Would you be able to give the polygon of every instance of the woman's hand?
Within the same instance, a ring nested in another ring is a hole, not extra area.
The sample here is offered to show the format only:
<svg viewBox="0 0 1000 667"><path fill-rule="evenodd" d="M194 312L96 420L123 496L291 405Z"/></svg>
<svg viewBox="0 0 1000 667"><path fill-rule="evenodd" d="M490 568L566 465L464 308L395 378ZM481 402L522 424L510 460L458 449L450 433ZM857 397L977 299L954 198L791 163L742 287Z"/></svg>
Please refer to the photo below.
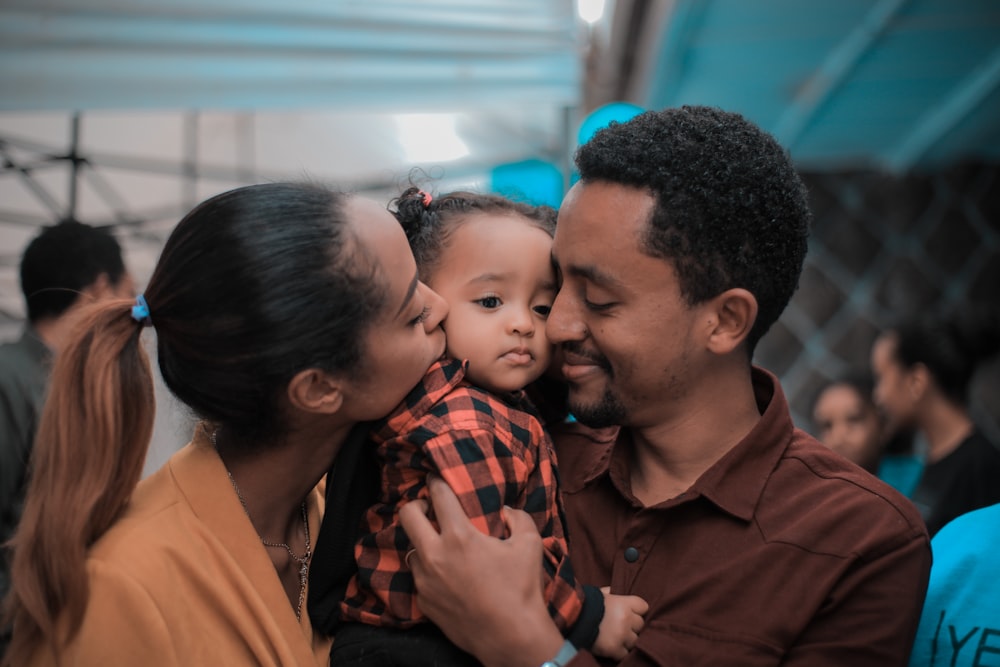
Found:
<svg viewBox="0 0 1000 667"><path fill-rule="evenodd" d="M400 509L400 521L414 547L407 559L414 576L418 606L454 643L490 667L536 667L556 654L564 640L548 613L543 597L542 542L532 519L523 511L504 507L504 518L510 537L504 541L480 533L467 518L456 496L442 479L431 477L427 482L439 533L426 516L427 506L419 500L409 503Z"/></svg>

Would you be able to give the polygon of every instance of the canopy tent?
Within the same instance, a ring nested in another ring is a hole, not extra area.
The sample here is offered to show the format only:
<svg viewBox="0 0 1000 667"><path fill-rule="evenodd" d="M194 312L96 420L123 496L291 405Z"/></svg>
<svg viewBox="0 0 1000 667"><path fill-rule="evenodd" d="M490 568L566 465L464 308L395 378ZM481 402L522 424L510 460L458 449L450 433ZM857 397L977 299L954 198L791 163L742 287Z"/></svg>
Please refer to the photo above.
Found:
<svg viewBox="0 0 1000 667"><path fill-rule="evenodd" d="M37 227L66 217L117 228L127 244L140 280L148 273L166 231L199 199L241 183L299 177L317 178L386 200L411 177L442 187L488 187L493 168L535 160L567 168L569 128L581 91L583 30L572 0L487 0L483 1L313 0L180 0L167 3L142 0L11 0L0 6L0 149L5 164L0 176L0 310L13 323L22 313L14 270L24 245Z"/></svg>
<svg viewBox="0 0 1000 667"><path fill-rule="evenodd" d="M436 189L464 186L486 190L494 167L534 161L555 164L565 173L571 124L582 87L582 29L573 0L280 0L5 0L0 6L0 205L0 336L5 340L17 334L23 312L16 270L24 246L41 225L68 218L115 228L140 286L147 279L167 233L185 211L202 198L242 183L308 177L386 201L412 177ZM153 469L189 436L188 419L160 386L157 425L146 470Z"/></svg>
<svg viewBox="0 0 1000 667"><path fill-rule="evenodd" d="M574 105L579 98L578 26L572 0L422 0L418 2L395 0L89 0L6 0L0 8L0 77L4 90L0 110L183 109L284 109L323 108L375 110L449 109L516 103L540 107Z"/></svg>

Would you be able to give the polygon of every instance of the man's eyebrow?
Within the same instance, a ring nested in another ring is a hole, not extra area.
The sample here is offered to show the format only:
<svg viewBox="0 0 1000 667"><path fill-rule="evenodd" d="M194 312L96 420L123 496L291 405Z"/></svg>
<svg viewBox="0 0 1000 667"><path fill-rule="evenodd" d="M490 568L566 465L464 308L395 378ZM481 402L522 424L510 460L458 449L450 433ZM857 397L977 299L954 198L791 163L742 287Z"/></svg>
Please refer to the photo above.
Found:
<svg viewBox="0 0 1000 667"><path fill-rule="evenodd" d="M404 297L403 301L394 317L398 317L411 301L416 291L419 280L417 274L415 274L410 284Z"/></svg>
<svg viewBox="0 0 1000 667"><path fill-rule="evenodd" d="M620 281L609 274L602 271L593 265L573 265L563 269L564 272L572 276L585 279L598 285L609 287L620 285Z"/></svg>

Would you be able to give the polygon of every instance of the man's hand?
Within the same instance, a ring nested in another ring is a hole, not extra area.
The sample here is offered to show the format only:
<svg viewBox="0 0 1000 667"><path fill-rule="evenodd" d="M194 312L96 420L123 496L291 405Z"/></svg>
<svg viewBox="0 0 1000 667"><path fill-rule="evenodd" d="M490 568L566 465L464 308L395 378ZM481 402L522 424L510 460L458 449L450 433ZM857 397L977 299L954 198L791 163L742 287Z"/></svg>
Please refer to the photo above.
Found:
<svg viewBox="0 0 1000 667"><path fill-rule="evenodd" d="M456 496L442 479L431 477L427 482L439 533L426 516L427 506L419 500L409 503L400 509L400 521L414 547L407 559L414 577L419 608L456 644L490 667L536 667L556 654L564 640L549 615L543 598L542 577L542 541L530 516L522 511L504 508L504 519L511 537L501 540L480 533L467 518Z"/></svg>

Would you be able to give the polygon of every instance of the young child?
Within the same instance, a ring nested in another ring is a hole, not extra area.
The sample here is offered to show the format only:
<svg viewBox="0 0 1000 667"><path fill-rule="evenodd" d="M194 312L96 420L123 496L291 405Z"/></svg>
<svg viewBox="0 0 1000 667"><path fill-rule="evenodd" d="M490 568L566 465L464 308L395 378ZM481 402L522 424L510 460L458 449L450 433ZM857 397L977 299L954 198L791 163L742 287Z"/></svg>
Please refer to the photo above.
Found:
<svg viewBox="0 0 1000 667"><path fill-rule="evenodd" d="M640 627L647 605L638 597L606 594L577 582L569 560L552 443L523 389L545 372L553 350L545 335L545 323L557 289L550 254L556 211L517 203L498 196L457 192L435 199L413 187L396 200L398 218L406 232L418 264L420 278L450 305L445 324L447 351L393 414L374 426L373 435L382 472L379 501L368 510L356 550L357 575L348 582L331 655L331 665L376 659L377 664L478 664L451 644L420 613L406 559L411 544L398 523L398 509L407 502L427 496L426 475L438 474L455 490L470 518L482 532L501 538L506 533L501 511L505 504L533 515L544 543L545 596L553 619L574 646L620 660Z"/></svg>

